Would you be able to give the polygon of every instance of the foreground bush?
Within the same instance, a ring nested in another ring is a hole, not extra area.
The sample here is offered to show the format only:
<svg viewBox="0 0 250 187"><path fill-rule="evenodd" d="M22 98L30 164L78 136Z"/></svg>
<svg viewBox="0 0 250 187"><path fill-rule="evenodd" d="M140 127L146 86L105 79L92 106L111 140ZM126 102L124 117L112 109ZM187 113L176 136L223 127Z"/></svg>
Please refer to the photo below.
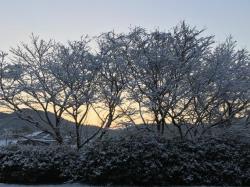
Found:
<svg viewBox="0 0 250 187"><path fill-rule="evenodd" d="M61 148L57 147L44 148L30 147L18 147L5 149L0 154L0 182L16 182L37 183L44 182L49 183L53 182L74 181L79 181L98 184L117 184L156 185L250 185L250 144L226 139L209 139L196 142L172 140L170 141L165 139L152 136L146 136L136 137L130 136L103 140L103 141L96 142L84 150L78 152L68 147Z"/></svg>
<svg viewBox="0 0 250 187"><path fill-rule="evenodd" d="M250 185L250 144L245 144L231 140L212 139L194 143L192 142L169 141L157 138L124 138L117 141L98 142L88 153L86 158L92 162L87 162L86 168L86 180L101 183L107 183L111 182L117 184L135 184L148 185L152 184L163 185Z"/></svg>
<svg viewBox="0 0 250 187"><path fill-rule="evenodd" d="M75 165L76 167L78 161L79 155L75 150L69 147L41 146L11 146L4 149L2 149L0 153L0 182L15 183L58 183L73 179L73 178L77 174L73 173L76 171Z"/></svg>

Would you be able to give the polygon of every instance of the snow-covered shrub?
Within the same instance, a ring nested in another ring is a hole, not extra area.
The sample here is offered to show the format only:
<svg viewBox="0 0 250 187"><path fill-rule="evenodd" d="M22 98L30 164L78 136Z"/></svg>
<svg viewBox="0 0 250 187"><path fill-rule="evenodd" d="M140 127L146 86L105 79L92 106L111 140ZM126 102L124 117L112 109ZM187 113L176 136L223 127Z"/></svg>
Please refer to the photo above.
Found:
<svg viewBox="0 0 250 187"><path fill-rule="evenodd" d="M250 145L231 140L211 139L203 140L197 143L174 140L169 141L157 137L143 136L126 137L98 142L90 148L86 154L86 159L85 178L88 182L101 183L128 184L151 185L249 185L250 180Z"/></svg>
<svg viewBox="0 0 250 187"><path fill-rule="evenodd" d="M75 163L78 161L79 156L78 152L73 149L69 147L43 146L11 146L1 150L0 155L0 182L29 183L41 183L62 182L67 180L71 180L77 171Z"/></svg>
<svg viewBox="0 0 250 187"><path fill-rule="evenodd" d="M168 140L157 135L141 134L111 138L105 137L105 139L95 142L79 151L70 147L42 146L11 146L0 150L0 182L25 183L46 183L72 181L81 181L89 183L108 184L119 184L128 185L132 184L141 185L238 185L250 185L250 144L245 142L241 142L234 139L214 138L203 139L197 142L178 140Z"/></svg>

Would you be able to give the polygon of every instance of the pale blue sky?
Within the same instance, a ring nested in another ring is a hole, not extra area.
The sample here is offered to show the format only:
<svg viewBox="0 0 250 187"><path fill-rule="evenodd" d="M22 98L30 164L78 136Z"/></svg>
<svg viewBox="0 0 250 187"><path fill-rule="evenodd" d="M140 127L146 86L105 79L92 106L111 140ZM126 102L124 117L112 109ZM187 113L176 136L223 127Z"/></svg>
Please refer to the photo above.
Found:
<svg viewBox="0 0 250 187"><path fill-rule="evenodd" d="M206 33L216 35L216 40L221 41L230 34L237 40L240 47L245 47L250 49L250 0L0 0L0 49L6 50L11 46L15 46L18 41L26 41L31 33L38 34L45 38L53 38L62 42L72 39L78 39L82 34L96 35L113 29L117 31L127 31L129 26L143 26L150 30L156 28L163 30L168 30L182 20L186 20L190 24L199 28L207 28Z"/></svg>

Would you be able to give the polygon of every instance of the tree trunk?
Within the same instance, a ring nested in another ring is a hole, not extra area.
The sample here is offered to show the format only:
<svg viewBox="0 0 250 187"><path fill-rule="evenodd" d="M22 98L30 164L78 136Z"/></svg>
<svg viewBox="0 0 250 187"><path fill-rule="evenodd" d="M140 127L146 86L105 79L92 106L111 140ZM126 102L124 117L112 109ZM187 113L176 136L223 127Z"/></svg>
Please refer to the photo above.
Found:
<svg viewBox="0 0 250 187"><path fill-rule="evenodd" d="M227 101L226 103L227 105L228 110L227 108L228 112L227 114L228 120L228 125L231 125L231 119L229 119L233 117L233 112L232 108L231 103Z"/></svg>
<svg viewBox="0 0 250 187"><path fill-rule="evenodd" d="M55 140L56 140L58 144L62 144L63 143L63 139L61 135L60 129L58 127L54 129L55 136Z"/></svg>
<svg viewBox="0 0 250 187"><path fill-rule="evenodd" d="M163 135L164 134L165 126L165 119L163 117L161 120L161 134Z"/></svg>
<svg viewBox="0 0 250 187"><path fill-rule="evenodd" d="M181 126L177 124L173 118L172 117L172 121L173 125L177 127L179 134L180 138L183 139L183 134Z"/></svg>
<svg viewBox="0 0 250 187"><path fill-rule="evenodd" d="M79 125L75 124L76 126L75 131L76 129L76 143L77 149L80 149L81 145L80 138Z"/></svg>
<svg viewBox="0 0 250 187"><path fill-rule="evenodd" d="M161 131L161 127L160 120L158 118L158 113L156 112L154 112L155 121L154 119L155 123L156 121L157 128L157 132L160 136Z"/></svg>
<svg viewBox="0 0 250 187"><path fill-rule="evenodd" d="M108 120L104 128L104 129L101 134L99 138L102 139L103 137L106 133L108 128L110 128L111 125L113 120L113 115L114 114L110 113L108 119Z"/></svg>

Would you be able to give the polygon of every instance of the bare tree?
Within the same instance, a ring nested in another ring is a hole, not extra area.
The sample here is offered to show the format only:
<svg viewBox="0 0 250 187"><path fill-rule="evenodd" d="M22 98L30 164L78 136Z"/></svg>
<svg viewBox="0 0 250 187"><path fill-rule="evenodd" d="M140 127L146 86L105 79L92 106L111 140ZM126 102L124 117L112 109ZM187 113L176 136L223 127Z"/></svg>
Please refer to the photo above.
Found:
<svg viewBox="0 0 250 187"><path fill-rule="evenodd" d="M47 65L53 58L54 52L56 49L56 44L51 40L47 42L36 37L32 35L31 40L31 45L26 44L22 43L21 45L16 48L11 48L12 58L12 63L17 67L21 67L22 73L15 82L19 83L15 85L20 91L14 94L11 100L5 98L11 108L12 109L17 112L18 116L23 119L34 125L41 130L48 133L59 143L63 143L63 139L60 128L63 120L62 116L66 108L67 108L65 104L68 99L67 93L62 92L65 90L63 85L56 81L56 80L50 72ZM31 115L24 112L24 108L27 108L36 113L36 115ZM52 110L53 117L50 116ZM44 114L40 112L42 110Z"/></svg>
<svg viewBox="0 0 250 187"><path fill-rule="evenodd" d="M247 115L247 111L249 111L249 93L250 88L249 86L250 81L249 57L249 53L245 50L235 50L235 43L230 36L225 42L217 46L214 51L210 58L205 72L203 78L207 79L208 84L203 84L204 95L207 95L205 99L200 96L199 103L203 102L203 106L205 105L209 105L206 110L206 115L207 117L205 122L211 127L218 125L228 124L231 125L235 118L238 118ZM207 131L205 129L203 132Z"/></svg>
<svg viewBox="0 0 250 187"><path fill-rule="evenodd" d="M172 90L172 94L173 96L169 111L168 112L168 117L171 121L174 126L177 127L180 136L182 139L185 135L183 131L186 127L187 129L191 128L189 118L193 118L193 114L189 112L192 105L196 95L199 88L197 85L193 84L200 74L200 71L203 67L207 59L211 52L210 50L213 43L213 36L202 36L204 31L205 30L198 30L194 27L191 27L184 22L174 28L171 34L172 39L172 43L171 45L173 58L177 59L172 70L172 79L176 81L172 84L174 84L174 88ZM197 92L193 92L194 89Z"/></svg>
<svg viewBox="0 0 250 187"><path fill-rule="evenodd" d="M87 126L84 122L91 106L96 100L96 92L95 85L97 74L99 68L95 62L94 55L90 54L88 45L89 39L83 36L79 41L68 42L68 46L60 45L56 56L53 63L49 64L49 68L54 77L58 80L64 89L63 92L68 98L64 105L60 106L62 107L66 104L67 108L65 108L67 114L73 119L75 126L76 144L78 149L79 149L97 135L100 130L98 130L87 137L83 137L82 130L80 130Z"/></svg>
<svg viewBox="0 0 250 187"><path fill-rule="evenodd" d="M18 65L6 62L6 58L8 54L1 51L0 54L0 91L1 105L6 106L9 108L13 109L12 107L16 108L15 107L15 96L21 93L22 90L21 89L19 86L18 80L20 77L22 73L22 67Z"/></svg>
<svg viewBox="0 0 250 187"><path fill-rule="evenodd" d="M0 52L0 91L1 103L17 113L19 117L45 132L49 133L58 143L63 143L63 136L61 130L64 121L63 116L68 115L74 122L74 134L77 147L80 148L100 134L100 139L116 122L127 121L136 125L135 116L139 116L145 125L152 123L157 127L158 134L164 134L166 125L170 123L176 128L181 138L201 136L215 126L222 126L229 125L241 119L249 123L250 69L249 63L250 57L247 50L236 50L236 44L230 36L224 43L214 46L213 36L204 36L204 30L199 30L183 22L167 32L155 31L149 32L142 28L136 27L126 34L117 34L113 32L104 33L97 38L97 52L93 54L88 45L90 39L82 37L80 41L72 41L65 45L57 43L51 40L47 42L32 35L30 45L24 43L10 50L12 58L6 59L7 54ZM82 133L87 125L85 121L91 108L101 120L100 128L85 138ZM25 107L35 112L36 116L31 115L24 111Z"/></svg>
<svg viewBox="0 0 250 187"><path fill-rule="evenodd" d="M97 55L97 60L99 63L100 68L98 80L97 84L98 86L98 90L97 97L99 98L99 102L101 103L98 107L94 109L100 118L104 127L104 129L99 137L102 137L106 133L108 128L110 128L113 122L118 119L124 116L124 110L119 110L119 106L123 105L125 101L125 92L127 84L126 73L126 65L123 58L123 52L122 50L125 45L124 40L124 35L117 35L113 32L109 32L101 35L98 39L99 51ZM104 111L102 117L100 114L100 110L98 113L98 108Z"/></svg>
<svg viewBox="0 0 250 187"><path fill-rule="evenodd" d="M134 84L131 94L133 95L134 99L141 98L142 104L153 113L154 121L157 125L157 131L163 133L167 117L177 127L181 136L183 136L181 126L182 124L179 117L184 114L192 99L191 92L186 83L187 81L187 77L195 72L195 66L201 64L203 59L209 50L212 37L200 37L201 31L191 28L183 22L181 25L174 28L173 32L161 32L157 30L148 34L144 29L136 28L130 35L131 40L130 59L128 60L133 78L132 84Z"/></svg>

